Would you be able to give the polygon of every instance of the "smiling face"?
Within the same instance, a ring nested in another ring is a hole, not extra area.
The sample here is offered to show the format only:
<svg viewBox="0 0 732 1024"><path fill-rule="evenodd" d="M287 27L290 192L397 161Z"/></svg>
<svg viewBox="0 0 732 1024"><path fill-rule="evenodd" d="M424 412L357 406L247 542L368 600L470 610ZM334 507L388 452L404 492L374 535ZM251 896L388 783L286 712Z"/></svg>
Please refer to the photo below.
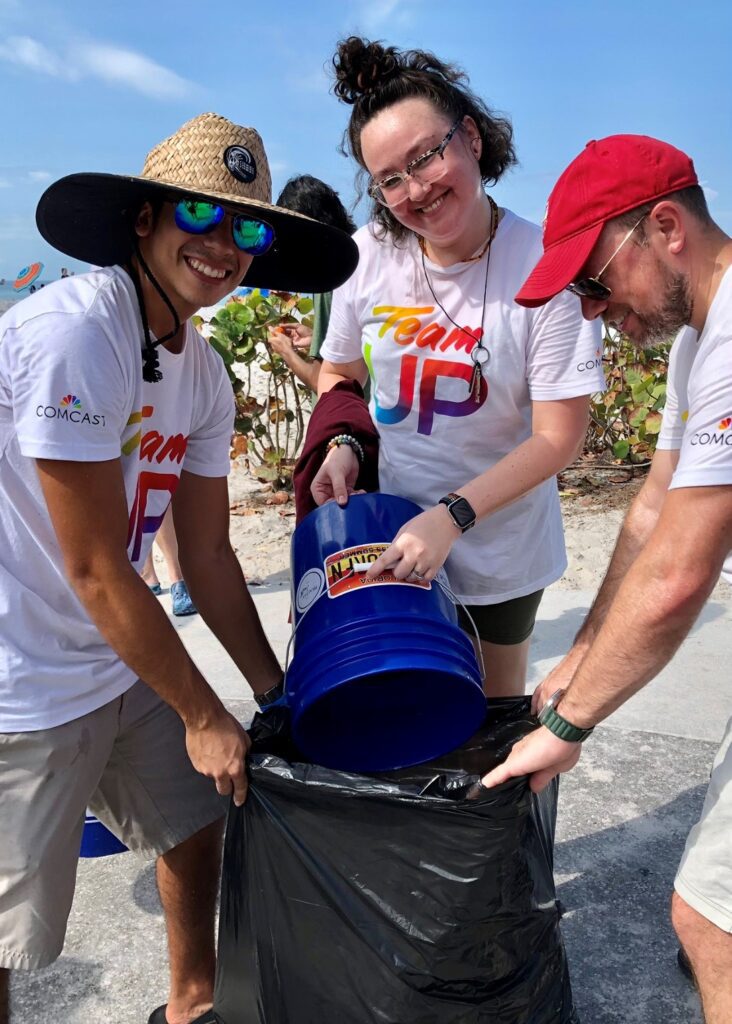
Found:
<svg viewBox="0 0 732 1024"><path fill-rule="evenodd" d="M441 162L439 179L424 185L411 176L407 180L407 198L390 208L393 215L403 226L424 237L435 253L467 247L466 258L483 241L490 213L482 185L478 161L482 145L476 124L467 116L445 149L443 156L433 158ZM440 144L453 123L449 116L437 110L429 100L410 97L378 112L364 127L361 134L361 151L366 168L374 181L379 181L391 173L402 171L411 161Z"/></svg>
<svg viewBox="0 0 732 1024"><path fill-rule="evenodd" d="M691 288L687 276L666 264L641 233L640 244L634 239L621 249L603 274L602 281L612 290L608 300L580 299L584 318L591 320L601 316L605 323L627 335L637 347L651 347L671 341L681 328L691 322L693 307ZM595 276L618 244L627 228L611 223L605 229L579 277Z"/></svg>
<svg viewBox="0 0 732 1024"><path fill-rule="evenodd" d="M240 284L254 257L244 253L236 247L232 234L232 218L229 214L207 235L195 235L182 231L175 223L173 203L165 202L155 217L149 203L143 206L135 226L141 253L161 287L173 304L181 320L187 319L201 308L216 304ZM169 330L170 315L154 289L146 289L146 301L150 323L154 332L159 335ZM157 324L162 315L162 327ZM143 287L147 280L143 274Z"/></svg>

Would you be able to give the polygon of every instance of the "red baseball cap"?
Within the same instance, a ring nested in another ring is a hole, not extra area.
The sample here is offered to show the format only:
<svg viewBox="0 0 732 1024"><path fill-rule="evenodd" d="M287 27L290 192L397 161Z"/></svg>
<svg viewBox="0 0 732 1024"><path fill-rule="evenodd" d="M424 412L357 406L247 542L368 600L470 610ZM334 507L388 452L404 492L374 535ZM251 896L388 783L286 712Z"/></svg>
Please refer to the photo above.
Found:
<svg viewBox="0 0 732 1024"><path fill-rule="evenodd" d="M543 236L544 254L515 297L516 303L529 307L542 306L575 279L587 260L607 221L628 211L678 190L698 184L698 180L692 161L687 155L667 143L643 135L616 135L590 142L561 175L548 200Z"/></svg>

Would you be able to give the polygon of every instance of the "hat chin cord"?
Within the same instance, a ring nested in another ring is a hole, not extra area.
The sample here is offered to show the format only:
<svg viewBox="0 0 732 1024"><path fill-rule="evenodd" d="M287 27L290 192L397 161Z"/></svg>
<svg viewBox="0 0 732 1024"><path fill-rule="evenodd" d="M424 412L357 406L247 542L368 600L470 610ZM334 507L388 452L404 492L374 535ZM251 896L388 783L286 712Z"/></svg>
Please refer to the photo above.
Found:
<svg viewBox="0 0 732 1024"><path fill-rule="evenodd" d="M159 359L156 348L173 338L180 331L181 323L178 314L173 304L153 274L141 253L137 239L134 240L134 253L145 274L167 307L173 317L174 325L173 329L161 338L153 339L150 331L146 308L139 275L134 267L130 264L125 266L132 280L138 300L142 322L145 345L142 353L143 361L143 381L150 383L156 383L162 380L162 372L159 368Z"/></svg>

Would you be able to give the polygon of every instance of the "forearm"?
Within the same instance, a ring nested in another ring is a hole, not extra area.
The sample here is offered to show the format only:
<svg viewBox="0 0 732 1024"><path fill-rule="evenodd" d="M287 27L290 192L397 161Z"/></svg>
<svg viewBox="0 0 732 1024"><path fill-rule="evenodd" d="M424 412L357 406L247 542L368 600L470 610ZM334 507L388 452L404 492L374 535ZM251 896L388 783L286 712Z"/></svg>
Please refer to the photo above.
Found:
<svg viewBox="0 0 732 1024"><path fill-rule="evenodd" d="M561 713L574 724L585 728L602 721L649 681L667 664L690 630L718 578L720 564L706 562L697 563L677 556L679 548L672 537L661 538L655 533L645 546L618 587L616 596L591 646L581 662L561 703Z"/></svg>
<svg viewBox="0 0 732 1024"><path fill-rule="evenodd" d="M256 693L263 693L281 681L282 670L268 641L249 591L240 565L232 548L228 545L220 551L202 558L187 558L184 563L184 574L199 613L230 656Z"/></svg>
<svg viewBox="0 0 732 1024"><path fill-rule="evenodd" d="M478 519L484 518L511 504L560 471L566 464L575 446L566 440L561 441L548 435L534 434L510 452L492 467L476 478L457 489L472 505Z"/></svg>
<svg viewBox="0 0 732 1024"><path fill-rule="evenodd" d="M317 360L310 361L306 359L294 349L293 349L281 355L288 367L297 378L314 392L318 391L318 380L320 372L320 362Z"/></svg>
<svg viewBox="0 0 732 1024"><path fill-rule="evenodd" d="M202 728L224 710L221 702L194 664L158 601L128 561L103 567L91 567L81 575L71 576L72 586L105 641L134 672L179 714L187 727Z"/></svg>
<svg viewBox="0 0 732 1024"><path fill-rule="evenodd" d="M599 630L612 603L621 585L653 532L658 520L660 508L648 506L640 493L632 504L621 527L605 576L586 618L575 639L575 643L585 647L589 646Z"/></svg>

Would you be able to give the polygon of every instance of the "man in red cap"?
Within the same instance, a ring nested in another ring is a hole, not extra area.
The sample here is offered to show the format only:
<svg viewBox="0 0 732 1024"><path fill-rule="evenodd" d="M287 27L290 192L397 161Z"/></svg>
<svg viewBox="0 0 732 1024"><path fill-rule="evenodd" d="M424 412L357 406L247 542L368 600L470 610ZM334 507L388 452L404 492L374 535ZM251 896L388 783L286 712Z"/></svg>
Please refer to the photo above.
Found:
<svg viewBox="0 0 732 1024"><path fill-rule="evenodd" d="M671 145L643 136L620 135L589 143L560 178L549 199L544 234L544 254L515 299L524 306L541 306L565 287L579 296L586 319L600 317L642 347L677 336L671 354L664 422L650 474L627 515L602 586L571 651L537 690L533 702L543 726L515 746L506 762L483 778L489 788L515 776L530 775L534 791L577 763L583 738L665 666L689 631L721 573L732 580L732 326L732 241L711 219L691 159ZM676 881L671 916L700 990L707 1024L729 1022L732 1002L732 722L731 718L715 762L701 821L691 830Z"/></svg>

